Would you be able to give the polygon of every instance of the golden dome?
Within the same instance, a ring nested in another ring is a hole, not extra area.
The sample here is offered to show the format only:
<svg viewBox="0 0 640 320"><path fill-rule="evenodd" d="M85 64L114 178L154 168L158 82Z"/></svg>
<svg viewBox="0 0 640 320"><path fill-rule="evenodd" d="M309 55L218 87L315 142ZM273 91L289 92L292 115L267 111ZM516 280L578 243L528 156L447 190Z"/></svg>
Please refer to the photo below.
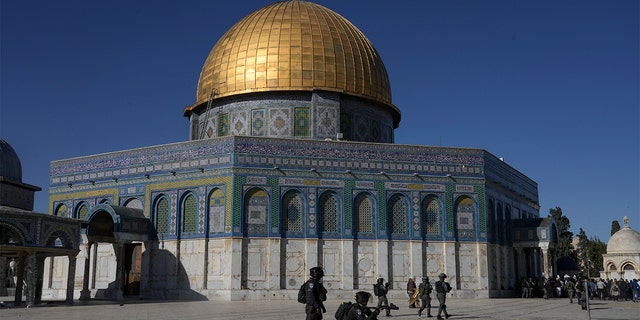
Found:
<svg viewBox="0 0 640 320"><path fill-rule="evenodd" d="M197 92L196 103L184 111L188 112L207 102L210 97L211 90L215 90L215 98L255 92L311 90L323 90L343 93L374 100L390 107L397 122L400 113L391 102L391 92L388 75L380 57L370 41L355 26L342 16L320 5L304 1L285 1L271 4L250 14L238 22L225 33L209 53L200 75Z"/></svg>

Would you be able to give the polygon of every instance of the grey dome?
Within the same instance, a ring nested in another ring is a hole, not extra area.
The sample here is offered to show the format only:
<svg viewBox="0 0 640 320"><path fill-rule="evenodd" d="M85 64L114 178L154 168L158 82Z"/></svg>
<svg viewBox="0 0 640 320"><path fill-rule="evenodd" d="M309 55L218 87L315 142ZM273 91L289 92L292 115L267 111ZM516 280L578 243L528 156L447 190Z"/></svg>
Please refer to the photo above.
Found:
<svg viewBox="0 0 640 320"><path fill-rule="evenodd" d="M4 139L0 139L0 177L3 177L5 180L17 182L22 182L22 172L21 163L19 158L15 151Z"/></svg>

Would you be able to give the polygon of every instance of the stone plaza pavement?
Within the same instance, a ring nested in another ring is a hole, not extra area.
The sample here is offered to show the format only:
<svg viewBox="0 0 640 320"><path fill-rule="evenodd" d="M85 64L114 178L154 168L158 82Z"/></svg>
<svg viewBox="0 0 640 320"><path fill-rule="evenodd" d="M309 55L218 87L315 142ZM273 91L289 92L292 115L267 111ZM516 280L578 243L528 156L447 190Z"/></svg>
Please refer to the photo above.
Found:
<svg viewBox="0 0 640 320"><path fill-rule="evenodd" d="M28 308L22 307L13 307L6 302L0 310L0 320L24 319L23 320L105 320L109 319L140 320L213 320L239 319L246 320L269 319L305 319L304 306L295 301L272 300L268 301L165 301L127 300L121 302L101 300L92 300L87 302L77 301L72 305L67 305L62 302L50 302ZM577 303L570 304L567 299L513 299L451 299L447 301L448 309L451 316L450 320L465 319L551 320L561 319L640 319L640 304L629 301L616 302L595 300L591 302L590 318L588 312L581 310ZM417 309L409 309L404 301L390 301L400 307L400 310L394 310L391 317L380 316L379 319L417 319ZM336 300L326 302L327 311L324 315L324 319L333 320L335 311L340 302ZM437 307L431 313L437 314ZM423 316L423 319L436 319Z"/></svg>

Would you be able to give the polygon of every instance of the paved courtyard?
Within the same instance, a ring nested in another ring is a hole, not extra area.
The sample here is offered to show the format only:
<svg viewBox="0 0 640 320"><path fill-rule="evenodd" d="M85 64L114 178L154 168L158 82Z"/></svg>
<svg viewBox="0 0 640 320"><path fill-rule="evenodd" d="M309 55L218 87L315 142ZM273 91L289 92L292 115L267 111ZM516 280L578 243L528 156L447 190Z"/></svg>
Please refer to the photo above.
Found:
<svg viewBox="0 0 640 320"><path fill-rule="evenodd" d="M69 306L61 302L50 302L29 308L21 307L12 307L7 302L0 310L0 319L5 320L15 319L34 320L104 320L108 319L145 320L175 320L234 319L252 320L263 319L304 319L304 306L294 301L273 300L269 301L161 301L127 300L122 302L93 300L88 302L76 301L74 305ZM449 320L466 319L550 320L557 319L589 319L589 313L580 309L576 303L570 305L567 299L517 299L476 299L472 300L450 299L447 304L449 312L452 316ZM640 303L604 301L594 300L591 305L590 319L640 319ZM381 315L380 319L417 319L417 309L409 309L404 301L392 301L401 308L392 312L392 317L388 318ZM327 312L323 319L333 320L335 311L340 302L336 300L326 302ZM436 307L432 314L438 313Z"/></svg>

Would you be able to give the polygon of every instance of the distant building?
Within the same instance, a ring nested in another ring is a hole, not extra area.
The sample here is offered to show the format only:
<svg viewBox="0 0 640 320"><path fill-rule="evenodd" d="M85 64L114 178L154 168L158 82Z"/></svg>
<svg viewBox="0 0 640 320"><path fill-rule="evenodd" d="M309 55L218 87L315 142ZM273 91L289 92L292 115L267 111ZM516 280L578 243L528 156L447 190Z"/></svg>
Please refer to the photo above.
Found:
<svg viewBox="0 0 640 320"><path fill-rule="evenodd" d="M629 223L629 219L625 216L623 220L624 227L613 234L607 243L607 253L603 255L603 263L604 271L600 271L600 277L606 279L625 279L629 280L636 279L640 279L640 232L630 228Z"/></svg>
<svg viewBox="0 0 640 320"><path fill-rule="evenodd" d="M194 103L183 111L190 123L190 141L53 161L51 165L50 208L52 215L80 219L87 225L76 271L76 294L81 298L105 297L120 299L125 295L167 299L291 299L308 276L309 268L319 265L325 269L324 283L333 297L349 297L357 290L370 290L377 277L383 277L401 297L405 297L404 287L410 275L434 276L446 272L457 297L497 297L513 295L519 277L554 274L554 246L558 239L554 221L539 218L538 183L483 149L394 144L394 129L400 125L401 112L391 101L391 88L385 65L370 41L347 19L320 5L300 0L274 3L252 13L230 28L212 49L202 69ZM67 260L57 259L42 277L54 284ZM455 131L455 111L434 112L432 118L424 120L425 125L446 118L451 120ZM57 288L44 286L48 293Z"/></svg>

